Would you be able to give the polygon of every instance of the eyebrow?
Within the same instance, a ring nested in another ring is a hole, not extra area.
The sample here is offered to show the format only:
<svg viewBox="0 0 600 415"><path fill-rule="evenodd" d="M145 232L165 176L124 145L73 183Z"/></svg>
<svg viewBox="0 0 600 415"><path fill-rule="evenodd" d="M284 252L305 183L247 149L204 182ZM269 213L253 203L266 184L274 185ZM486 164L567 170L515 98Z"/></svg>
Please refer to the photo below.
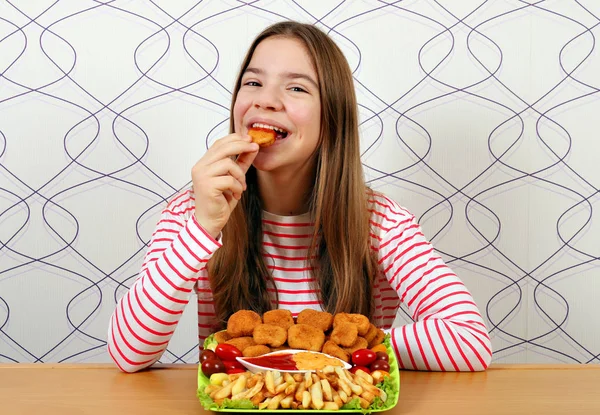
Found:
<svg viewBox="0 0 600 415"><path fill-rule="evenodd" d="M303 79L307 81L313 85L318 91L319 88L317 83L313 78L308 75L302 73L290 72L284 72L282 75L283 78L290 79ZM263 70L258 68L248 67L244 72L244 74L249 73L253 73L259 75L265 74Z"/></svg>

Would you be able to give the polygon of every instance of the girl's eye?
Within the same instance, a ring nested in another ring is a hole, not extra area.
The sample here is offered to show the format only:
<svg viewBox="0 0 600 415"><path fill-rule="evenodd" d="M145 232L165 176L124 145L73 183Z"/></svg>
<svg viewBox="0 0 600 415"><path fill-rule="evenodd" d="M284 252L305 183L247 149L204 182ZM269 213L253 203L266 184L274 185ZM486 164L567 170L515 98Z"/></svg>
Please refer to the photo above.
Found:
<svg viewBox="0 0 600 415"><path fill-rule="evenodd" d="M300 87L299 87L295 86L297 87L291 87L290 89L295 92L307 92L306 90Z"/></svg>
<svg viewBox="0 0 600 415"><path fill-rule="evenodd" d="M260 86L260 84L258 82L254 81L249 81L245 83L244 84L244 85L249 86Z"/></svg>

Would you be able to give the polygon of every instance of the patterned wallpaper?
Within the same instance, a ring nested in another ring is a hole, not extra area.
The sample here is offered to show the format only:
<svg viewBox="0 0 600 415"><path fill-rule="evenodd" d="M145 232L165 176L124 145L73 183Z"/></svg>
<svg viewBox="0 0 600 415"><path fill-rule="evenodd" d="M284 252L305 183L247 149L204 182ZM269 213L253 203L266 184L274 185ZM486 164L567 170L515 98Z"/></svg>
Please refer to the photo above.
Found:
<svg viewBox="0 0 600 415"><path fill-rule="evenodd" d="M108 320L116 302L134 280L160 211L175 192L189 185L190 168L213 141L226 134L233 79L250 40L267 25L286 18L315 23L339 43L353 68L360 106L363 159L368 182L415 213L432 243L472 290L492 333L496 362L600 362L600 317L596 300L600 294L599 205L600 55L595 39L600 35L600 3L593 0L520 1L512 0L315 1L83 0L0 0L0 362L109 362L105 347ZM192 300L162 362L197 362L196 315ZM400 311L398 325L409 318Z"/></svg>

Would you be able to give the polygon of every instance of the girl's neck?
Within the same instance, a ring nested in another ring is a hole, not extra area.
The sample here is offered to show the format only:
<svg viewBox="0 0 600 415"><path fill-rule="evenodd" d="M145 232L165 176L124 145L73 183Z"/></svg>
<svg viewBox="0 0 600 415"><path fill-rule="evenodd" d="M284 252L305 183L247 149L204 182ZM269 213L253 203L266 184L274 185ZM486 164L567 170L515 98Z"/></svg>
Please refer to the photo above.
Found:
<svg viewBox="0 0 600 415"><path fill-rule="evenodd" d="M276 215L285 216L293 216L302 214L309 211L309 204L310 196L314 182L314 173L302 171L288 172L265 172L257 171L257 176L259 193L263 209L268 212ZM314 171L314 168L308 171Z"/></svg>

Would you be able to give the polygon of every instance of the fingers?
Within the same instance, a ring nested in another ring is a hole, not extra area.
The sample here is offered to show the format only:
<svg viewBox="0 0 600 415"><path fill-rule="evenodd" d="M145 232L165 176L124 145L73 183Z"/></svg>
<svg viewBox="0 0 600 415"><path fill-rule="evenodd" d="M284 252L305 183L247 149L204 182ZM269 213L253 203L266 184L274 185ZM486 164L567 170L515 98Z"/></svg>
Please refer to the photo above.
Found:
<svg viewBox="0 0 600 415"><path fill-rule="evenodd" d="M246 190L246 182L245 171L240 167L238 163L229 158L225 158L214 163L207 167L207 175L212 176L222 176L229 175L233 177L241 184L243 189Z"/></svg>
<svg viewBox="0 0 600 415"><path fill-rule="evenodd" d="M242 137L236 134L232 134L215 142L207 152L203 158L204 164L207 165L211 164L225 158L234 157L244 153L248 153L257 152L259 148L258 144L251 142L251 138L248 136Z"/></svg>
<svg viewBox="0 0 600 415"><path fill-rule="evenodd" d="M240 199L244 189L241 183L236 179L233 176L228 175L224 176L219 176L212 179L212 184L217 191L224 194L227 200L226 192L230 192L232 197L237 200ZM230 202L229 198L227 202Z"/></svg>

